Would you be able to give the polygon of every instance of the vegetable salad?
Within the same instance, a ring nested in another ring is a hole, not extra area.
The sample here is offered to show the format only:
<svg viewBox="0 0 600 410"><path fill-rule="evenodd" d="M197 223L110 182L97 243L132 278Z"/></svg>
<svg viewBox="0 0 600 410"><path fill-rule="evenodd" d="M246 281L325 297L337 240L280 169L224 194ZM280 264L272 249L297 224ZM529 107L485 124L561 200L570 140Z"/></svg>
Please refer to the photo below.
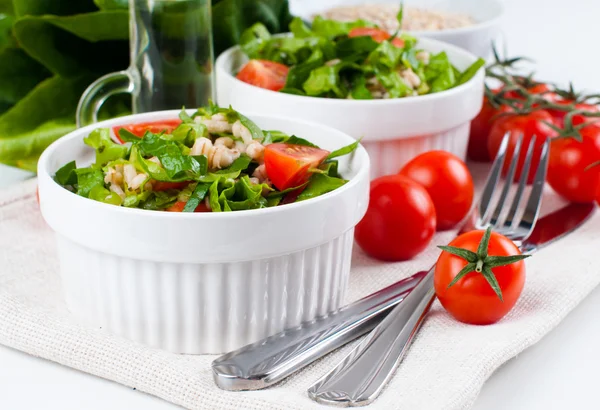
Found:
<svg viewBox="0 0 600 410"><path fill-rule="evenodd" d="M55 181L67 189L81 196L112 205L151 210L179 212L222 212L255 209L301 201L322 195L343 186L347 182L339 175L337 157L352 153L358 146L358 141L333 152L326 151L299 137L287 135L280 131L263 131L254 122L231 108L221 108L211 103L208 107L199 109L191 116L182 110L179 121L167 121L144 124L136 124L115 129L118 143L111 138L111 130L107 128L95 129L83 141L96 151L95 161L91 166L78 168L74 160L55 172Z"/></svg>
<svg viewBox="0 0 600 410"><path fill-rule="evenodd" d="M310 28L298 17L290 23L291 36L272 36L263 24L257 23L246 31L241 38L241 48L251 60L237 73L237 78L250 84L275 91L306 96L347 99L369 99L398 98L436 93L453 88L470 80L485 63L483 59L478 60L464 71L460 71L450 62L446 52L433 54L418 47L418 40L410 35L397 33L392 35L363 20L348 22L329 20L316 16ZM402 9L397 19L401 20Z"/></svg>

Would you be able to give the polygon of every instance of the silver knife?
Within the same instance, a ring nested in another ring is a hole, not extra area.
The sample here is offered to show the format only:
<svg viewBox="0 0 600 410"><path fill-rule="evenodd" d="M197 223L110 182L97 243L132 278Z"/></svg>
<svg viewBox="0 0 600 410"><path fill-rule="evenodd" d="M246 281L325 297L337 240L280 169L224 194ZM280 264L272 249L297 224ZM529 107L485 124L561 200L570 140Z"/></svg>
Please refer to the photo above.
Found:
<svg viewBox="0 0 600 410"><path fill-rule="evenodd" d="M298 327L289 329L221 356L212 363L213 376L216 384L224 390L237 391L262 389L282 380L322 356L372 330L414 287L424 276L426 272L420 272L342 308L324 317L305 323Z"/></svg>
<svg viewBox="0 0 600 410"><path fill-rule="evenodd" d="M370 376L385 377L381 383L377 383L377 388L381 389L393 374L393 368L395 361L379 361L380 352L389 348L386 339L372 336L377 329L368 335L360 346L343 359L333 370L324 376L308 389L309 397L318 402L342 407L349 406L363 406L369 404L376 395L364 393L355 386L363 386L366 371ZM597 206L593 204L570 204L557 211L538 220L534 230L528 238L520 244L520 249L525 253L532 253L570 234L591 218ZM404 317L399 320L394 320L390 326L396 325L400 328L395 333L393 328L388 328L390 336L405 329L415 329L415 325L427 311L427 306L420 307L413 312L422 312L421 316L412 313L411 309L399 311ZM433 299L433 275L429 275L418 284L414 291L418 294L420 290L428 289L431 293L430 297L419 298L420 303L431 303ZM360 361L367 366L363 366L354 361L360 354ZM374 362L379 363L381 367L375 368L369 364ZM396 352L400 358L403 352ZM403 350L408 345L404 343ZM354 390L348 390L350 385Z"/></svg>

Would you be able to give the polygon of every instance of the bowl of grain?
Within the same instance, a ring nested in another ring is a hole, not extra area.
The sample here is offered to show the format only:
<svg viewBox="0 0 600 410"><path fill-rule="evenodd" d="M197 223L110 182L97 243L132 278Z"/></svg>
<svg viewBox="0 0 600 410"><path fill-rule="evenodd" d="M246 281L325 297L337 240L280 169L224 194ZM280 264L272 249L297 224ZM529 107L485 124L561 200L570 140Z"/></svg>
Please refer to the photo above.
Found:
<svg viewBox="0 0 600 410"><path fill-rule="evenodd" d="M500 0L405 0L403 12L402 29L419 37L427 37L450 43L467 50L476 55L487 59L491 56L492 44L501 37L499 22L504 10ZM296 0L290 2L292 13L308 21L319 15L325 18L344 21L353 21L359 19L367 20L392 33L399 29L397 17L400 6L398 0L332 0L325 2L318 0Z"/></svg>

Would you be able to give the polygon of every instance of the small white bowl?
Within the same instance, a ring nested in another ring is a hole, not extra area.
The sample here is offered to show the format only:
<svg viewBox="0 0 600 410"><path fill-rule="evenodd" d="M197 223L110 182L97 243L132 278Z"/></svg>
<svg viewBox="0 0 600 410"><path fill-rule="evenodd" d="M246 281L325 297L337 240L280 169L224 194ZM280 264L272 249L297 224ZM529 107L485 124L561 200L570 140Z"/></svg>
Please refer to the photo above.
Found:
<svg viewBox="0 0 600 410"><path fill-rule="evenodd" d="M368 100L333 99L302 96L276 92L253 86L236 79L234 75L248 59L237 45L227 50L219 56L216 62L217 95L218 103L223 106L233 105L241 110L258 111L277 116L300 118L321 123L340 130L356 138L363 138L362 143L371 157L371 178L398 172L403 165L419 154L432 150L446 150L465 160L470 122L480 111L484 92L484 70L482 69L468 82L452 89L434 94L394 99ZM458 69L463 70L476 61L476 57L460 48L430 39L419 39L418 47L434 53L446 51L450 60Z"/></svg>
<svg viewBox="0 0 600 410"><path fill-rule="evenodd" d="M337 190L314 199L273 208L222 213L169 213L112 206L81 197L64 189L53 180L53 174L63 165L75 159L80 167L93 162L93 150L83 144L83 138L96 128L176 118L178 110L128 116L103 122L77 130L55 142L43 153L38 166L40 204L43 217L56 234L64 294L70 311L87 324L104 328L124 337L172 352L194 354L226 352L340 308L349 275L354 228L367 210L369 184L369 157L361 146L351 158L342 157L339 171L350 181ZM321 125L288 119L246 114L263 128L280 130L303 137L331 151L354 141L342 132Z"/></svg>
<svg viewBox="0 0 600 410"><path fill-rule="evenodd" d="M404 0L405 7L415 7L469 15L477 22L473 25L460 28L435 31L414 31L410 33L422 37L426 37L435 39L455 45L485 59L491 58L492 44L496 42L502 43L503 39L499 24L504 12L504 5L498 0ZM301 17L307 21L311 21L314 15L321 13L333 7L344 6L362 5L366 4L367 0L329 0L325 2L321 0L291 0L290 5L292 13ZM399 0L375 0L370 3L399 5Z"/></svg>

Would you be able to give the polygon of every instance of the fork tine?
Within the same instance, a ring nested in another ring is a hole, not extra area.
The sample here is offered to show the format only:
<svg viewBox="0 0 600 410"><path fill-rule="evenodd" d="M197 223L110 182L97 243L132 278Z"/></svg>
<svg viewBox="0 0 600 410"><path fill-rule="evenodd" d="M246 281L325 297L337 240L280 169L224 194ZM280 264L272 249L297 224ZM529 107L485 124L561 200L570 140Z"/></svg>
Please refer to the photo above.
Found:
<svg viewBox="0 0 600 410"><path fill-rule="evenodd" d="M536 173L533 185L525 210L521 219L518 223L519 227L526 231L521 236L523 240L527 239L533 230L538 217L541 205L544 185L546 176L549 158L549 151L550 139L548 138L542 147L539 164Z"/></svg>
<svg viewBox="0 0 600 410"><path fill-rule="evenodd" d="M501 194L489 223L496 229L502 226L502 222L500 218L503 209L505 209L504 205L506 201L509 191L515 175L516 168L520 158L520 152L524 137L522 133L517 140L512 155L508 172L505 179ZM484 224L488 222L483 219Z"/></svg>
<svg viewBox="0 0 600 410"><path fill-rule="evenodd" d="M510 228L514 226L513 222L514 222L516 214L522 202L524 189L526 185L529 175L530 168L533 156L534 147L535 145L536 137L537 136L533 135L530 141L523 166L521 176L517 190L515 195L510 209L507 215L504 225L506 228Z"/></svg>
<svg viewBox="0 0 600 410"><path fill-rule="evenodd" d="M507 150L510 133L507 132L504 136L495 159L493 163L484 188L479 205L479 214L482 220L489 218L489 214L491 207L489 206L494 192L499 180Z"/></svg>

